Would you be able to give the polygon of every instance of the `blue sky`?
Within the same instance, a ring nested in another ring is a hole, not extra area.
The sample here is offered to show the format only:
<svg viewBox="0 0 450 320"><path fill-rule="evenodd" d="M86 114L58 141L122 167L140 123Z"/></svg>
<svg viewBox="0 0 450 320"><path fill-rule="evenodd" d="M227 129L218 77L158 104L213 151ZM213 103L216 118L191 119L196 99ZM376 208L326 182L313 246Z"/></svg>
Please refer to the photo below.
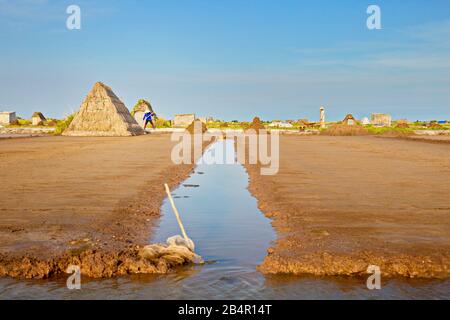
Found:
<svg viewBox="0 0 450 320"><path fill-rule="evenodd" d="M320 105L326 106L328 119L339 120L349 112L360 118L374 112L390 112L395 118L424 119L450 119L450 0L394 0L384 1L344 0L340 1L196 0L141 1L137 0L62 1L40 0L0 0L0 110L15 110L22 118L30 117L33 111L41 111L49 117L62 117L77 109L95 81L102 81L109 85L130 109L139 98L149 99L159 115L170 118L177 113L195 113L199 116L210 116L230 120L236 119L247 120L257 115L265 119L317 119ZM82 30L66 30L66 7L71 4L80 5L82 17ZM366 29L367 7L371 4L379 4L382 14L382 31Z"/></svg>

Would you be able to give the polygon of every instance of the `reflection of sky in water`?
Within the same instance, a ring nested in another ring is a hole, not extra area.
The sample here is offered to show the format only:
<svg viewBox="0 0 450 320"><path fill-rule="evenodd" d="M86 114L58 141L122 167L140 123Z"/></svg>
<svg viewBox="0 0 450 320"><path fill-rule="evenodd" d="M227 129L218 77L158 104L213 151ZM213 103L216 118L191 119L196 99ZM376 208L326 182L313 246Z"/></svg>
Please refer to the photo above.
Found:
<svg viewBox="0 0 450 320"><path fill-rule="evenodd" d="M270 220L264 217L257 208L257 202L247 190L248 180L245 170L241 165L213 165L199 164L195 170L205 174L194 174L189 178L177 189L173 191L177 196L188 196L189 198L177 199L176 204L188 234L196 244L196 251L207 260L220 260L220 265L239 266L245 266L253 270L263 259L271 241L275 239L275 234L270 224ZM167 199L162 206L162 217L153 242L160 242L175 234L180 234L179 228ZM214 153L222 159L227 155L234 156L234 146L232 140L214 144L205 156L211 160L210 155ZM222 145L226 145L226 152L222 151Z"/></svg>
<svg viewBox="0 0 450 320"><path fill-rule="evenodd" d="M257 202L247 190L248 177L243 167L239 165L209 165L199 164L195 171L173 194L187 232L196 244L196 250L208 263L202 266L193 266L182 268L177 273L168 275L137 275L112 279L94 280L82 279L82 291L69 291L65 285L66 278L55 279L43 281L20 281L6 278L0 279L0 298L45 299L59 298L68 299L99 299L103 298L124 299L370 299L449 298L450 281L392 280L382 283L382 290L369 291L366 287L366 279L358 278L271 276L265 277L256 271L256 266L261 263L271 242L276 236L267 218L257 208ZM169 203L165 200L162 207L162 216L152 241L164 241L169 237L180 233L179 229ZM225 145L228 154L232 154L234 144L230 141L216 143L212 148L217 148ZM195 188L188 185L200 185Z"/></svg>

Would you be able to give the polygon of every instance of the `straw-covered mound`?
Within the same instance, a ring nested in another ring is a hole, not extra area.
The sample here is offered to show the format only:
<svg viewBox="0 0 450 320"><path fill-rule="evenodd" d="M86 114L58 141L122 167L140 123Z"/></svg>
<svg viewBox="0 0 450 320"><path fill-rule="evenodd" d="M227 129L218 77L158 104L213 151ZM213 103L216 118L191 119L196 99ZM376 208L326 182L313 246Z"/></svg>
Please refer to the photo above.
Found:
<svg viewBox="0 0 450 320"><path fill-rule="evenodd" d="M413 131L412 130L408 130L408 128L398 128L398 127L395 129L404 129L402 130L388 130L382 133L381 132L381 136L386 137L398 137L396 138L409 137L415 135Z"/></svg>
<svg viewBox="0 0 450 320"><path fill-rule="evenodd" d="M200 133L201 130L201 133L205 133L207 131L207 127L205 123L201 122L203 121L196 119L198 120L194 120L186 129L190 134Z"/></svg>
<svg viewBox="0 0 450 320"><path fill-rule="evenodd" d="M132 136L145 134L144 130L140 127L124 104L114 93L111 88L98 81L92 89L83 102L78 112L68 128L64 131L63 135L72 136Z"/></svg>
<svg viewBox="0 0 450 320"><path fill-rule="evenodd" d="M409 124L405 122L398 122L396 126L396 128L405 129L406 129L410 128Z"/></svg>
<svg viewBox="0 0 450 320"><path fill-rule="evenodd" d="M429 124L428 127L430 129L442 129L443 127L443 126L436 122L433 122Z"/></svg>
<svg viewBox="0 0 450 320"><path fill-rule="evenodd" d="M259 117L255 117L252 122L245 130L246 132L253 131L257 133L258 133L262 130L266 130L266 129Z"/></svg>
<svg viewBox="0 0 450 320"><path fill-rule="evenodd" d="M325 130L321 132L322 135L335 136L353 136L368 135L369 131L365 128L361 126L357 125L336 124L331 126Z"/></svg>

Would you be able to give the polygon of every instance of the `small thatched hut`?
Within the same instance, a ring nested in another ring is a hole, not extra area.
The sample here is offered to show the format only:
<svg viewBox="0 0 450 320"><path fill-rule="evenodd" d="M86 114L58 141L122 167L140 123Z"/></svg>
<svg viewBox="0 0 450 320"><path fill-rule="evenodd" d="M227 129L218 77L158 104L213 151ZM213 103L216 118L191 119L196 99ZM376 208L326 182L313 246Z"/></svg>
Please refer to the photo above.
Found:
<svg viewBox="0 0 450 320"><path fill-rule="evenodd" d="M341 124L346 125L352 126L353 125L357 125L358 123L358 122L354 117L352 114L348 114L341 123Z"/></svg>
<svg viewBox="0 0 450 320"><path fill-rule="evenodd" d="M42 113L40 112L34 112L32 116L32 125L35 126L42 125L46 120L46 119Z"/></svg>

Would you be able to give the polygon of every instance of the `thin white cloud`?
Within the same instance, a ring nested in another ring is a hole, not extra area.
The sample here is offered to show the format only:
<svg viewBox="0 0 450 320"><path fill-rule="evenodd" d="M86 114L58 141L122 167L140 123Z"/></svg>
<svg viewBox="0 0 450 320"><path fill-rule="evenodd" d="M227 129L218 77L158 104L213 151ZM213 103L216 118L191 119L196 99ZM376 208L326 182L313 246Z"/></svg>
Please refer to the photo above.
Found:
<svg viewBox="0 0 450 320"><path fill-rule="evenodd" d="M450 21L446 20L424 25L406 27L399 30L393 30L397 35L394 39L383 42L353 42L341 45L337 47L321 48L302 48L291 50L300 55L299 65L306 67L328 68L332 67L365 69L386 68L398 68L421 71L428 70L432 71L446 69L450 69ZM351 53L351 59L347 58Z"/></svg>
<svg viewBox="0 0 450 320"><path fill-rule="evenodd" d="M439 69L450 69L450 55L442 56L443 57L435 56L425 56L415 55L417 56L403 57L394 56L388 57L381 57L376 60L375 64L386 67L390 67L412 69L422 70Z"/></svg>
<svg viewBox="0 0 450 320"><path fill-rule="evenodd" d="M403 32L409 36L428 43L430 42L436 45L442 45L448 48L450 45L449 41L450 37L450 20L445 20L443 21L439 21L423 25L405 28Z"/></svg>

